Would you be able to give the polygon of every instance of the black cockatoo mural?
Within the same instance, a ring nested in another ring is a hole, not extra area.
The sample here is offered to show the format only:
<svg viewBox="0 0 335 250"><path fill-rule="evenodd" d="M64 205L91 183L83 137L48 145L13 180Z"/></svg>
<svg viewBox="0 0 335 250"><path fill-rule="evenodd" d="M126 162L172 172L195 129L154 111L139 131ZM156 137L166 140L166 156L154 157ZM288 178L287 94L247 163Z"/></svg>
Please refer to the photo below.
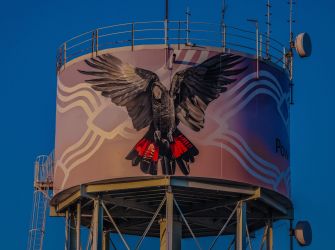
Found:
<svg viewBox="0 0 335 250"><path fill-rule="evenodd" d="M148 127L148 131L141 140L137 143L126 157L135 166L140 165L141 170L145 173L156 175L159 161L164 175L174 175L177 165L185 176L190 173L190 165L195 159L199 152L195 145L176 128L180 122L195 131L199 131L204 127L205 119L205 113L207 106L223 92L227 90L227 86L235 82L238 74L242 73L245 69L242 65L243 58L237 55L221 53L208 59L199 65L178 72L174 75L169 90L161 83L159 78L154 72L133 66L110 54L105 54L85 61L93 70L80 70L80 73L95 77L87 80L95 91L100 91L103 96L110 98L113 103L126 108L136 131Z"/></svg>

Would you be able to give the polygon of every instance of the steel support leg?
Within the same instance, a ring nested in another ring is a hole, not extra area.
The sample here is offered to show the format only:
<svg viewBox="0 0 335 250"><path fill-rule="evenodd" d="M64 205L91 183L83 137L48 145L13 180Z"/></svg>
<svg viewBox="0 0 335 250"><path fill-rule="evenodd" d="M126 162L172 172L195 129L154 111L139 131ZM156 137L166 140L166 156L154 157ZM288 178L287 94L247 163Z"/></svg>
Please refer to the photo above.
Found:
<svg viewBox="0 0 335 250"><path fill-rule="evenodd" d="M70 234L69 231L69 212L70 211L66 210L65 215L65 250L69 250L69 237L70 239L69 234Z"/></svg>
<svg viewBox="0 0 335 250"><path fill-rule="evenodd" d="M103 240L102 249L105 250L110 250L110 232L103 232Z"/></svg>
<svg viewBox="0 0 335 250"><path fill-rule="evenodd" d="M240 201L238 206L237 209L236 215L237 215L236 231L236 235L235 250L246 250L246 245L247 247L246 240L246 204L244 201Z"/></svg>
<svg viewBox="0 0 335 250"><path fill-rule="evenodd" d="M294 235L293 222L292 218L290 221L289 238L290 236L290 250L293 250L293 242L294 238L293 240Z"/></svg>
<svg viewBox="0 0 335 250"><path fill-rule="evenodd" d="M69 245L69 250L76 250L77 241L76 240L76 234L75 221L75 217L73 213L70 216L69 233L69 240L70 238Z"/></svg>
<svg viewBox="0 0 335 250"><path fill-rule="evenodd" d="M81 232L80 228L81 224L81 204L80 200L77 204L77 214L76 218L77 216L76 231L76 250L81 250Z"/></svg>
<svg viewBox="0 0 335 250"><path fill-rule="evenodd" d="M93 221L93 239L92 250L102 250L103 236L103 209L101 205L101 201L99 199L95 199L94 202Z"/></svg>
<svg viewBox="0 0 335 250"><path fill-rule="evenodd" d="M169 191L167 192L166 193L166 214L165 218L161 219L160 222L160 250L181 250L181 243L182 233L181 222L178 221L174 216L174 202L173 193Z"/></svg>
<svg viewBox="0 0 335 250"><path fill-rule="evenodd" d="M266 249L269 250L273 250L273 224L271 220L269 223L269 225L266 237Z"/></svg>

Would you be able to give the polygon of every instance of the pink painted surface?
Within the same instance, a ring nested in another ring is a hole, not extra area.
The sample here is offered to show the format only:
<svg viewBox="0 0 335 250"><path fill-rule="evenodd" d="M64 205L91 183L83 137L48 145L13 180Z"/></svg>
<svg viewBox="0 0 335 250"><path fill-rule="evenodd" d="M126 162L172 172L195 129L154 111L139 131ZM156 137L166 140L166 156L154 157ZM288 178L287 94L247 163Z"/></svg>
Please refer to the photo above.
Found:
<svg viewBox="0 0 335 250"><path fill-rule="evenodd" d="M289 93L288 80L286 74L277 68L261 63L260 79L256 79L255 62L247 57L244 63L248 68L239 78L237 82L229 86L228 90L207 107L205 119L205 127L198 133L180 123L178 127L199 150L199 154L191 165L190 176L211 178L235 181L263 187L279 192L289 197L290 191L289 145L289 114L288 109ZM145 128L140 131L135 130L125 108L117 106L94 90L85 82L86 76L77 71L90 69L83 60L66 66L58 77L56 135L55 155L56 163L54 186L55 193L85 183L109 179L142 176L151 176L142 172L139 167L133 167L125 157L133 147L142 137L149 128ZM173 75L177 72L200 63L217 54L219 52L196 48L190 49L175 50L177 64L173 64L173 70L167 70L165 49L142 49L134 52L124 51L114 51L113 55L134 66L150 70L156 73L164 85L168 88ZM176 175L183 175L177 167ZM158 175L163 174L159 167Z"/></svg>

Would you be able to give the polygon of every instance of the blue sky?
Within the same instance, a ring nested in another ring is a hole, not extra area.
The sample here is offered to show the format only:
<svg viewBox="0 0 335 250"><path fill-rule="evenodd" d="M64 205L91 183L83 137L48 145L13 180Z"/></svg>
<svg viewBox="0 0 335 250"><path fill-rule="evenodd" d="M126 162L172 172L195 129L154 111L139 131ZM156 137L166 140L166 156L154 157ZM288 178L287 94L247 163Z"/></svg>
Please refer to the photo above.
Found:
<svg viewBox="0 0 335 250"><path fill-rule="evenodd" d="M25 249L27 240L32 201L33 163L36 155L49 153L54 147L56 80L55 71L55 51L62 42L80 33L99 27L121 22L164 19L164 2L156 0L88 1L84 0L34 1L13 0L2 3L2 13L0 17L1 36L0 43L2 49L0 105L2 109L1 129L2 133L1 146L1 162L3 180L0 184L2 192L0 211L2 217L0 231L1 249ZM295 105L291 107L291 155L293 199L296 211L296 219L309 219L312 225L314 236L313 245L307 249L329 249L331 242L331 234L335 221L332 209L335 204L334 187L335 124L335 82L333 78L333 59L335 55L332 43L335 39L335 34L333 26L335 22L335 2L331 0L315 1L309 0L297 1L295 33L308 31L313 39L313 56L307 59L295 59ZM252 29L251 24L246 22L246 18L258 18L262 24L261 29L265 32L265 0L228 0L229 7L226 20L228 24ZM171 0L170 14L172 19L183 19L186 6L191 6L192 20L219 22L221 0L202 1ZM288 28L287 24L288 10L286 0L275 0L273 4L273 35L284 42L288 41ZM62 219L49 218L47 222L47 230L45 250L63 249L64 227ZM276 237L285 237L286 223L278 223ZM156 240L147 240L143 249L148 248ZM285 249L281 240L277 249ZM186 242L185 246L193 247L192 242ZM207 245L210 239L203 239L203 244Z"/></svg>

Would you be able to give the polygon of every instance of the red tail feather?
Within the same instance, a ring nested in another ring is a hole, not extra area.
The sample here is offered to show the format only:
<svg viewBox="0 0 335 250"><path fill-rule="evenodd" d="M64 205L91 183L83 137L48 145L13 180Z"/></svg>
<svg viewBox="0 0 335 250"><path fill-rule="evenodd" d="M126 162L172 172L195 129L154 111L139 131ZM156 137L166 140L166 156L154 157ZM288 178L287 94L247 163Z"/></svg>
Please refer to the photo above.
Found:
<svg viewBox="0 0 335 250"><path fill-rule="evenodd" d="M172 156L176 159L178 158L188 151L193 146L192 144L184 135L180 134L178 136L174 138L174 141L170 146L172 154Z"/></svg>
<svg viewBox="0 0 335 250"><path fill-rule="evenodd" d="M175 174L176 165L177 163L183 174L188 175L190 171L189 164L194 162L194 156L198 155L199 151L197 149L179 130L175 130L173 136L173 141L169 144L167 140L163 140L156 143L153 138L152 131L149 130L147 134L138 142L130 153L126 157L126 159L131 160L133 166L140 165L141 170L145 173L153 175L157 175L157 165L160 160L163 174L170 175Z"/></svg>
<svg viewBox="0 0 335 250"><path fill-rule="evenodd" d="M135 149L137 152L138 156L143 157L143 158L157 162L158 161L159 153L159 149L157 145L153 142L145 138L143 138L136 144Z"/></svg>

